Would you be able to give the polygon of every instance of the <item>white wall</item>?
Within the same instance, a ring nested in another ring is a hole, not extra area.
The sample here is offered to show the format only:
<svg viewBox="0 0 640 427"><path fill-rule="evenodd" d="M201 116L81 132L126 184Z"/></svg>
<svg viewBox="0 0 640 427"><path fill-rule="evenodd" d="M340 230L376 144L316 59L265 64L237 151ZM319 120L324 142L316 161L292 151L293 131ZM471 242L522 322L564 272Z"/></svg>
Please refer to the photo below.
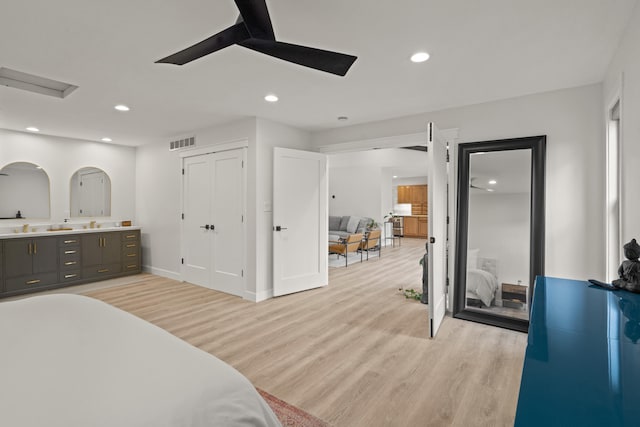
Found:
<svg viewBox="0 0 640 427"><path fill-rule="evenodd" d="M458 142L470 142L547 134L546 209L546 275L573 278L605 278L603 213L604 186L602 88L600 84L587 86L526 96L464 107L445 110L320 132L312 135L314 146L321 146L351 141L422 132L426 123L433 120L440 129L458 128L459 132ZM575 256L575 249L580 248L580 256ZM454 151L452 158L455 163L457 157Z"/></svg>
<svg viewBox="0 0 640 427"><path fill-rule="evenodd" d="M640 182L640 120L640 51L639 47L640 33L640 3L638 3L631 16L625 33L617 51L608 69L604 83L604 97L600 113L600 120L604 120L605 113L614 97L619 91L622 99L621 105L622 109L621 123L622 127L621 137L622 143L621 151L622 159L622 193L621 197L622 221L622 241L626 242L633 238L640 238L640 222L637 217L640 210L640 198L638 194L638 186ZM604 180L604 172L597 178ZM604 159L604 149L600 153Z"/></svg>
<svg viewBox="0 0 640 427"><path fill-rule="evenodd" d="M427 159L426 153L413 150L397 149L382 149L365 151L333 154L329 154L329 209L330 215L353 215L373 218L382 225L385 216L393 210L394 198L394 187L397 181L392 178L395 174L401 175L403 171L421 171L426 175Z"/></svg>
<svg viewBox="0 0 640 427"><path fill-rule="evenodd" d="M0 129L0 168L12 162L28 162L40 165L49 177L51 206L48 222L59 223L70 216L70 183L72 175L79 169L85 167L96 167L105 171L111 179L112 191L112 201L111 218L115 221L126 219L135 221L135 187L136 165L134 148L96 142L18 132ZM4 220L0 226L8 226L17 221Z"/></svg>
<svg viewBox="0 0 640 427"><path fill-rule="evenodd" d="M492 258L497 260L498 283L508 283L515 284L520 280L525 284L529 284L529 242L530 224L529 220L530 206L529 193L513 194L488 193L486 194L471 194L469 198L469 234L468 249L479 249L478 256L484 258Z"/></svg>
<svg viewBox="0 0 640 427"><path fill-rule="evenodd" d="M136 209L138 222L142 227L143 265L144 269L155 274L180 280L182 276L180 272L182 255L181 250L182 177L181 173L182 161L178 151L169 151L168 141L173 140L167 137L167 141L137 147L136 180L137 198ZM255 119L244 119L220 126L194 131L197 143L197 148L218 145L240 140L248 141L249 146L247 163L255 165L255 140L256 128ZM255 232L255 172L248 168L247 181L247 236ZM247 283L255 284L255 239L247 239Z"/></svg>
<svg viewBox="0 0 640 427"><path fill-rule="evenodd" d="M273 213L272 209L273 195L273 147L307 150L311 150L311 138L308 132L297 129L265 119L258 118L257 123L257 152L256 177L257 183L256 206L256 233L254 234L257 248L256 280L255 289L255 300L260 301L273 296L273 255L272 251L273 243Z"/></svg>
<svg viewBox="0 0 640 427"><path fill-rule="evenodd" d="M256 302L272 296L272 247L273 147L310 149L310 137L308 133L264 119L249 118L210 128L195 131L197 147L214 146L243 140L248 143L247 158L247 200L246 237L245 244L247 255L245 298ZM143 260L145 269L162 276L180 279L181 240L181 189L182 183L181 170L182 164L178 152L169 152L167 142L137 147L137 185L138 199L137 208L138 222L143 228Z"/></svg>

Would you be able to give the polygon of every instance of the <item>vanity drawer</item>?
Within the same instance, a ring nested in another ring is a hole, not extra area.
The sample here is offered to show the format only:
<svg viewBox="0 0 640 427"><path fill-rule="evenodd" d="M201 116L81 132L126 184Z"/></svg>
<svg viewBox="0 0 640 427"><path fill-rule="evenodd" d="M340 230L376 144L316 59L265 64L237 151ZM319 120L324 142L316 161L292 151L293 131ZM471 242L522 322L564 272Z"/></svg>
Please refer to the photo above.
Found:
<svg viewBox="0 0 640 427"><path fill-rule="evenodd" d="M56 283L58 279L57 271L52 273L36 274L34 275L24 276L17 278L6 279L5 284L5 291L8 292L26 290L34 289L45 286L51 285Z"/></svg>
<svg viewBox="0 0 640 427"><path fill-rule="evenodd" d="M82 277L81 273L82 274L81 270L77 269L73 270L61 271L59 277L59 283L64 283L76 281L81 279Z"/></svg>
<svg viewBox="0 0 640 427"><path fill-rule="evenodd" d="M126 259L123 265L123 270L126 272L135 271L139 271L141 267L140 268L140 264L139 260L133 261L128 261Z"/></svg>
<svg viewBox="0 0 640 427"><path fill-rule="evenodd" d="M123 253L132 252L132 251L137 252L139 248L139 242L137 241L126 241L122 243L122 251Z"/></svg>
<svg viewBox="0 0 640 427"><path fill-rule="evenodd" d="M62 248L75 246L79 246L80 244L80 237L77 235L70 235L68 236L63 236L59 237L58 242L59 247Z"/></svg>
<svg viewBox="0 0 640 427"><path fill-rule="evenodd" d="M122 240L123 242L134 241L139 241L140 235L140 234L139 230L133 230L135 231L127 232L122 232Z"/></svg>
<svg viewBox="0 0 640 427"><path fill-rule="evenodd" d="M122 265L119 263L113 264L102 265L85 268L82 271L82 278L96 278L105 276L109 276L120 273L122 270Z"/></svg>

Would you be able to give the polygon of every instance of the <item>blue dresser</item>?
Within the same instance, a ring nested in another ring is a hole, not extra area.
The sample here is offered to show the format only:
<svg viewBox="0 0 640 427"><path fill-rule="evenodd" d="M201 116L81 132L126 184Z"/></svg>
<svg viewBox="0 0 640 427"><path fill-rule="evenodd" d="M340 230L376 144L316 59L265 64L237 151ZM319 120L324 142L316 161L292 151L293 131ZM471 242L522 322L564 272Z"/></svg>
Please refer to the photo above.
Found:
<svg viewBox="0 0 640 427"><path fill-rule="evenodd" d="M640 295L621 290L609 291L592 285L588 282L538 276L534 292L528 340L515 422L516 427L538 426L640 426L640 318Z"/></svg>

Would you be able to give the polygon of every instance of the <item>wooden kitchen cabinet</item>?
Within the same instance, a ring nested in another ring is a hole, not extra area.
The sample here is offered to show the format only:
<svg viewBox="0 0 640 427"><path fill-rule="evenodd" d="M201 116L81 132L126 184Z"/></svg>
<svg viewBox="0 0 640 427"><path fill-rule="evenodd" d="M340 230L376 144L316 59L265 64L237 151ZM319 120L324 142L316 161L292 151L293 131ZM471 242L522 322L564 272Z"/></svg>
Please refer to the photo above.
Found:
<svg viewBox="0 0 640 427"><path fill-rule="evenodd" d="M419 233L418 232L418 218L416 217L411 216L408 216L404 217L404 236L407 237L418 237Z"/></svg>
<svg viewBox="0 0 640 427"><path fill-rule="evenodd" d="M420 237L427 238L428 234L428 225L427 218L418 218L418 233Z"/></svg>

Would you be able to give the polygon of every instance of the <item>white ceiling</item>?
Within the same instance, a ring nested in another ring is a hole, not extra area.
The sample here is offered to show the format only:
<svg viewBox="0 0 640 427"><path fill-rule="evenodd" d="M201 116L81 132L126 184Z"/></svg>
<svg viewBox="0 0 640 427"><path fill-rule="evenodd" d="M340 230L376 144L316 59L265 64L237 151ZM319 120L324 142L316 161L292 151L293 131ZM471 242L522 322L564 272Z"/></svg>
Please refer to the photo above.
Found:
<svg viewBox="0 0 640 427"><path fill-rule="evenodd" d="M234 23L238 13L233 0L113 0L97 2L84 0L2 0L0 18L0 66L80 86L64 100L0 86L0 128L23 131L28 126L37 126L42 133L96 141L107 135L117 144L136 145L160 141L239 118L257 116L314 131L580 85L601 82L636 0L405 0L383 1L359 0L266 0L278 40L356 55L358 59L345 78L290 64L235 45L181 67L153 62L212 35ZM407 58L417 50L427 50L432 58L424 64L412 64ZM281 98L277 104L265 103L263 96L273 91ZM118 103L128 104L133 110L123 114L112 109ZM337 116L349 116L348 122L337 122Z"/></svg>

